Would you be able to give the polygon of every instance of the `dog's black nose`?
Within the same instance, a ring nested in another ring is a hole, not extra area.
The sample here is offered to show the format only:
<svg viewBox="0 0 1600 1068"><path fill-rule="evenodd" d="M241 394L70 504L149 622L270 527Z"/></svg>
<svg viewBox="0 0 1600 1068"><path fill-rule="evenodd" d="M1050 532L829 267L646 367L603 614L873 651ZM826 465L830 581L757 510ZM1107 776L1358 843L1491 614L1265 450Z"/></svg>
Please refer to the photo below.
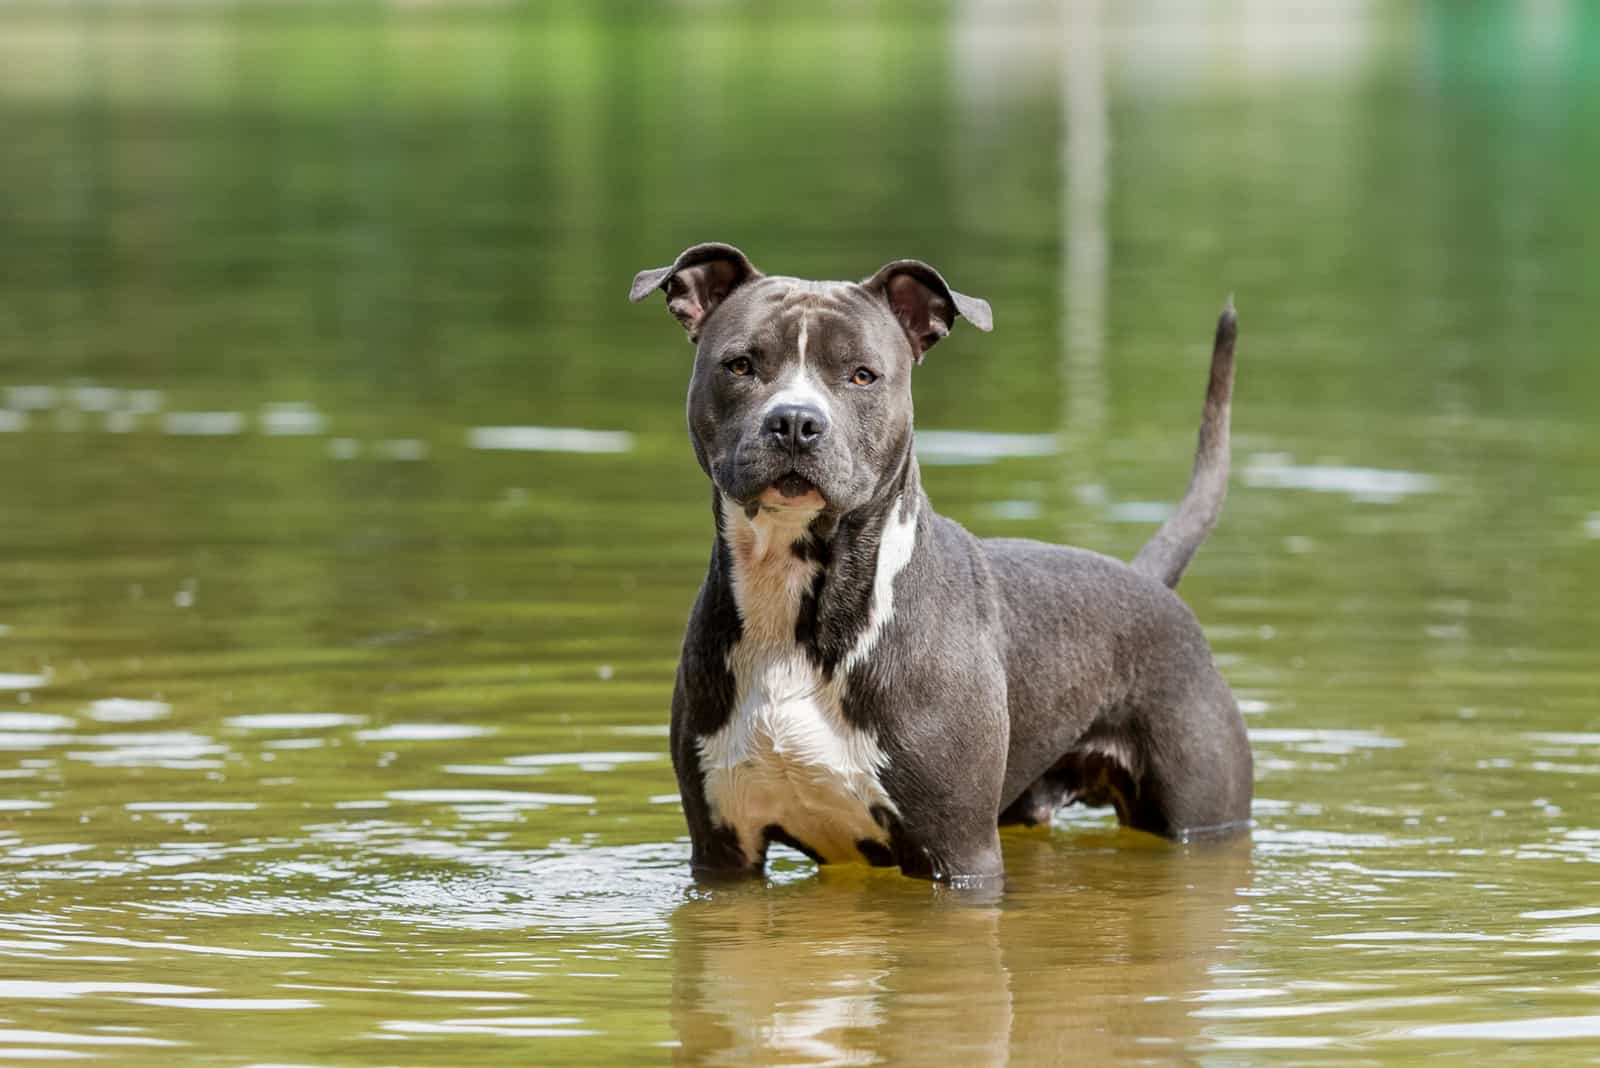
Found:
<svg viewBox="0 0 1600 1068"><path fill-rule="evenodd" d="M828 418L823 411L813 406L800 404L778 406L768 413L763 426L764 434L776 443L794 452L810 451L825 435L829 426Z"/></svg>

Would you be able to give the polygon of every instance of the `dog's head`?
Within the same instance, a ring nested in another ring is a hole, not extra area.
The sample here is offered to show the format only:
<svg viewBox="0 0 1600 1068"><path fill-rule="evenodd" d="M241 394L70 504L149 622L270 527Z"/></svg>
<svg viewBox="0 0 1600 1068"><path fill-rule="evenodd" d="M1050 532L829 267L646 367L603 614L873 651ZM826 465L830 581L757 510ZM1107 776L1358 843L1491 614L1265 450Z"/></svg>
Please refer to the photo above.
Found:
<svg viewBox="0 0 1600 1068"><path fill-rule="evenodd" d="M885 482L901 471L912 440L911 371L930 347L947 334L959 316L986 332L993 327L988 303L953 291L934 268L917 260L892 261L863 282L816 282L761 274L738 248L709 242L689 247L669 266L638 273L629 295L636 302L658 289L665 290L669 308L698 347L687 403L689 430L698 461L721 493L743 507L823 509L842 515L874 499Z"/></svg>

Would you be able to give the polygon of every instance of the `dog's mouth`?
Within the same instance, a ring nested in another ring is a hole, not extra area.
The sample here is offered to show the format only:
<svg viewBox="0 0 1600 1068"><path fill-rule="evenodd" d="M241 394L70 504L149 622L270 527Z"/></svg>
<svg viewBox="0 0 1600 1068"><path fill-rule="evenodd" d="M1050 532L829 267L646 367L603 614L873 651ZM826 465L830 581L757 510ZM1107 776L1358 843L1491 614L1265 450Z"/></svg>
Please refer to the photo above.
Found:
<svg viewBox="0 0 1600 1068"><path fill-rule="evenodd" d="M823 485L829 483L825 471L809 457L772 456L754 449L712 459L711 469L715 485L731 501L736 502L752 520L759 513L790 513L819 512L831 506L830 495L822 490Z"/></svg>
<svg viewBox="0 0 1600 1068"><path fill-rule="evenodd" d="M755 505L764 510L773 511L792 509L816 510L825 506L826 500L815 484L794 470L781 475L760 492Z"/></svg>
<svg viewBox="0 0 1600 1068"><path fill-rule="evenodd" d="M784 499L795 499L802 498L816 491L817 487L807 479L797 473L792 471L773 481L772 486Z"/></svg>

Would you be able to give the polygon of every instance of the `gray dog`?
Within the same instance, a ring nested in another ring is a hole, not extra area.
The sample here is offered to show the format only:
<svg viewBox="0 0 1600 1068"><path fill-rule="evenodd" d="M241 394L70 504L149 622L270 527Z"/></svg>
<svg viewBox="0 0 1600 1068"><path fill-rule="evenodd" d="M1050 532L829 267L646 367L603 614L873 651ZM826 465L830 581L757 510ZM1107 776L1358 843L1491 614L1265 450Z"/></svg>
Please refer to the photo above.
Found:
<svg viewBox="0 0 1600 1068"><path fill-rule="evenodd" d="M1000 824L1043 824L1065 803L1111 804L1127 826L1171 837L1231 831L1249 825L1253 763L1244 725L1197 622L1172 589L1217 518L1226 490L1235 318L1230 304L1218 324L1194 474L1185 500L1130 566L1093 552L1017 539L979 539L934 511L922 489L913 444L912 370L961 316L986 332L993 327L988 303L956 292L925 262L898 259L859 284L763 275L733 246L710 242L686 249L670 266L638 273L629 297L638 302L659 288L697 349L686 410L695 455L712 482L717 538L684 641L672 707L671 748L699 876L760 874L770 842L791 845L821 863L864 861L963 885L1001 876Z"/></svg>

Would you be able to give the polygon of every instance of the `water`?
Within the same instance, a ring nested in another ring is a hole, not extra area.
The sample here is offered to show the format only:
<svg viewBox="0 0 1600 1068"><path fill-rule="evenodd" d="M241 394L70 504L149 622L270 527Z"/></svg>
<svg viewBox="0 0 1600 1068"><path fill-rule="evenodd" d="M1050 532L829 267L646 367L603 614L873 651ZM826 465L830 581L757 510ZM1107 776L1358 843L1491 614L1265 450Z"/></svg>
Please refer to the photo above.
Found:
<svg viewBox="0 0 1600 1068"><path fill-rule="evenodd" d="M1600 28L1587 5L1230 6L1218 24L1158 4L1054 11L970 3L933 18L907 8L758 16L719 6L546 15L482 9L7 9L0 23L0 939L0 1064L59 1058L122 1065L746 1064L1152 1064L1593 1063L1600 1045L1600 664L1600 482L1593 333ZM835 278L914 254L996 307L994 335L958 330L917 373L932 500L980 533L1047 537L1130 555L1183 488L1215 311L1232 290L1243 320L1232 500L1183 586L1245 708L1258 760L1257 830L1234 847L1189 850L1117 831L1108 812L1073 810L1050 832L1007 831L1005 893L976 901L878 870L827 870L781 852L764 887L694 888L664 733L677 645L710 542L707 494L681 430L689 351L662 308L623 300L632 273L710 238L737 241L767 269Z"/></svg>

